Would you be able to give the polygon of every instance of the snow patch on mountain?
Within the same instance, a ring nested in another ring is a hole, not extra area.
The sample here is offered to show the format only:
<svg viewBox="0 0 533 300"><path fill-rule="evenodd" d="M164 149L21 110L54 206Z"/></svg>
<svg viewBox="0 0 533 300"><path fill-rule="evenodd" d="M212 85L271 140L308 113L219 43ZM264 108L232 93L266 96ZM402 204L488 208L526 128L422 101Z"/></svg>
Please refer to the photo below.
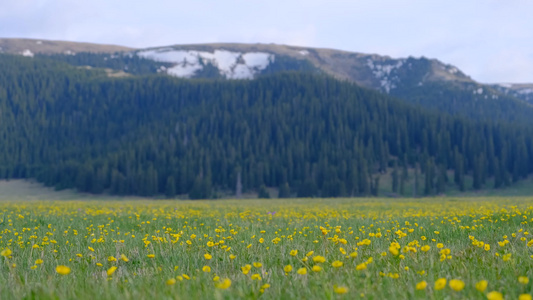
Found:
<svg viewBox="0 0 533 300"><path fill-rule="evenodd" d="M452 74L454 74L460 71L456 68L452 66L449 66L447 69L448 72Z"/></svg>
<svg viewBox="0 0 533 300"><path fill-rule="evenodd" d="M388 62L379 61L375 61L370 58L367 61L367 66L369 67L376 79L378 79L380 83L382 89L389 93L391 89L396 88L399 81L398 75L396 76L394 71L402 67L405 61L404 59Z"/></svg>
<svg viewBox="0 0 533 300"><path fill-rule="evenodd" d="M500 84L496 84L498 85L505 88L512 88L513 86L513 84L509 83L498 83Z"/></svg>
<svg viewBox="0 0 533 300"><path fill-rule="evenodd" d="M165 69L160 69L170 75L189 78L194 76L197 72L203 69L208 63L218 68L220 74L228 79L251 79L258 73L266 68L270 63L274 62L275 57L273 54L262 52L250 52L246 53L223 50L214 50L213 52L189 50L175 50L171 48L159 48L161 49L147 50L137 52L138 56L160 62L164 62L173 64L173 66Z"/></svg>
<svg viewBox="0 0 533 300"><path fill-rule="evenodd" d="M34 55L29 49L25 49L27 50L22 51L21 55L24 56L29 57L33 57Z"/></svg>

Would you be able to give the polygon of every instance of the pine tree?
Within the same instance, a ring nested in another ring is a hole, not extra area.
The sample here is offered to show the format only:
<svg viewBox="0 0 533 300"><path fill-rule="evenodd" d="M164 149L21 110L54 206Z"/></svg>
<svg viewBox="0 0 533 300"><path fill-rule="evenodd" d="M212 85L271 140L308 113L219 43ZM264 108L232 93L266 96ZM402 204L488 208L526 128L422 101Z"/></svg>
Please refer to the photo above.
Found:
<svg viewBox="0 0 533 300"><path fill-rule="evenodd" d="M173 198L177 195L176 194L175 180L173 176L170 176L167 178L165 190L165 194L167 198Z"/></svg>
<svg viewBox="0 0 533 300"><path fill-rule="evenodd" d="M394 162L394 166L393 170L391 174L392 180L392 191L393 193L397 193L398 191L400 179L399 180L398 168L398 164L396 160Z"/></svg>
<svg viewBox="0 0 533 300"><path fill-rule="evenodd" d="M289 186L287 182L286 182L280 186L279 189L279 193L278 198L290 198L291 196L290 190Z"/></svg>
<svg viewBox="0 0 533 300"><path fill-rule="evenodd" d="M270 197L270 195L268 191L264 185L261 185L258 192L258 198L265 199L271 198Z"/></svg>

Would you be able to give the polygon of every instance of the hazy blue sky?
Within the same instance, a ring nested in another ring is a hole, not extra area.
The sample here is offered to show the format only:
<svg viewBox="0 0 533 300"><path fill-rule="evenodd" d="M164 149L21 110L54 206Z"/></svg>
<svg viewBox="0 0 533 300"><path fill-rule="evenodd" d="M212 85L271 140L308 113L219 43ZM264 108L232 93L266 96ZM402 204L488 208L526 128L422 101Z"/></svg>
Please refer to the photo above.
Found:
<svg viewBox="0 0 533 300"><path fill-rule="evenodd" d="M374 53L395 57L422 56L433 58L455 65L478 81L485 82L533 82L533 1L519 0L500 1L490 0L451 0L435 1L369 0L365 1L285 0L199 0L187 1L165 0L90 0L0 0L0 37L19 37L107 43L136 47L162 46L176 44L219 42L272 43L341 49L355 52Z"/></svg>

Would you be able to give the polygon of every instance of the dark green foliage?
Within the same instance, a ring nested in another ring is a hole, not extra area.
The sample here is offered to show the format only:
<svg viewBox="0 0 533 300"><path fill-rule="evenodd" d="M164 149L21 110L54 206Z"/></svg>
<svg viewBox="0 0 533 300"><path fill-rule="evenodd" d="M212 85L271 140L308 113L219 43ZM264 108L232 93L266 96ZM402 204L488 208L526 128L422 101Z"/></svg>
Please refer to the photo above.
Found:
<svg viewBox="0 0 533 300"><path fill-rule="evenodd" d="M264 185L261 185L258 191L258 198L265 199L271 198L270 197L270 195L268 191Z"/></svg>
<svg viewBox="0 0 533 300"><path fill-rule="evenodd" d="M412 103L431 110L452 115L480 121L502 121L510 123L514 123L533 124L533 118L530 117L533 113L533 108L525 103L513 97L501 94L494 97L485 90L485 94L476 94L472 92L480 87L472 83L448 82L426 82L422 85L410 85L406 84L395 89L391 90L391 95L395 96L409 103Z"/></svg>
<svg viewBox="0 0 533 300"><path fill-rule="evenodd" d="M165 194L167 198L174 198L176 195L176 185L175 180L173 176L169 176L167 179L165 190Z"/></svg>
<svg viewBox="0 0 533 300"><path fill-rule="evenodd" d="M279 193L278 198L290 198L291 196L291 194L289 186L287 182L284 182L279 188Z"/></svg>
<svg viewBox="0 0 533 300"><path fill-rule="evenodd" d="M318 196L318 189L315 182L312 180L307 180L300 184L300 185L297 192L297 197L301 198L305 198Z"/></svg>
<svg viewBox="0 0 533 300"><path fill-rule="evenodd" d="M345 187L344 182L343 182L336 178L332 179L330 179L325 182L322 188L322 192L321 196L324 197L339 197L344 196L346 195L346 191Z"/></svg>
<svg viewBox="0 0 533 300"><path fill-rule="evenodd" d="M189 198L194 200L199 199L208 199L212 197L211 185L210 181L206 179L199 176L200 177L197 177L193 184L192 188L189 193Z"/></svg>
<svg viewBox="0 0 533 300"><path fill-rule="evenodd" d="M400 179L399 178L398 165L396 159L394 162L394 166L393 170L391 174L392 180L392 191L393 193L397 193L398 191Z"/></svg>
<svg viewBox="0 0 533 300"><path fill-rule="evenodd" d="M415 167L416 195L420 195L422 180L426 179L425 194L441 193L445 170L455 170L455 183L465 190L464 175L478 177L480 186L489 178L498 178L498 186L504 186L533 172L533 134L531 128L492 122L475 122L422 110L369 90L325 76L300 73L285 73L262 77L253 81L186 80L157 76L110 79L102 71L80 69L46 59L0 55L0 178L36 178L47 185L59 188L76 188L83 192L146 196L188 194L192 199L211 198L218 191L235 191L239 180L243 191L257 191L261 186L280 187L280 197L290 195L289 186L294 187L299 197L378 195L380 175L385 173L392 159L401 159L402 174L398 189L404 194L403 182L407 179L407 167Z"/></svg>

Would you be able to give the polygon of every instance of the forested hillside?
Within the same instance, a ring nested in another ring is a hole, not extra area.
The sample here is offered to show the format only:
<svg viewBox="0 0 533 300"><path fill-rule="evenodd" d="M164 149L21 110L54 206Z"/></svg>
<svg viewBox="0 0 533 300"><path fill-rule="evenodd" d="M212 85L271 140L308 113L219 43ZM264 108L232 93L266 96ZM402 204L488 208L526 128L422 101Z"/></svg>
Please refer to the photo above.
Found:
<svg viewBox="0 0 533 300"><path fill-rule="evenodd" d="M145 196L187 194L192 198L208 198L227 191L263 190L267 187L279 187L281 196L353 196L377 194L380 179L387 170L394 169L394 193L402 194L407 169L415 170L422 193L429 195L443 192L448 181L463 189L478 189L491 177L495 187L509 185L533 172L533 132L530 128L486 121L477 122L427 111L364 88L323 75L304 73L276 73L253 80L181 79L160 75L124 78L108 78L103 71L78 68L48 59L0 55L0 178L35 178L57 188L76 188L81 191ZM465 175L473 178L473 184L466 186ZM447 171L455 174L448 179Z"/></svg>
<svg viewBox="0 0 533 300"><path fill-rule="evenodd" d="M533 106L519 96L529 95L496 88L500 86L478 84L454 67L432 59L418 58L394 59L382 56L358 54L333 50L313 49L305 50L306 55L301 55L302 50L280 47L262 45L266 50L271 51L275 58L264 69L257 71L259 75L274 74L283 71L300 71L321 74L329 74L396 97L401 100L421 106L427 109L480 121L502 121L508 123L517 123L533 125ZM175 63L154 60L138 55L143 51L110 54L81 52L74 55L58 54L48 55L42 54L38 55L44 57L78 66L88 66L111 69L136 75L163 74L172 69ZM192 78L220 79L224 77L216 66L202 61L202 67L193 74ZM189 53L184 50L173 50L169 48L162 48L160 55L180 54ZM195 53L193 49L215 51L216 47L202 46L190 46L186 48ZM240 45L243 49L233 45L232 50L246 51L246 45ZM290 53L295 52L294 56L277 53ZM350 65L354 65L349 70L345 69Z"/></svg>

